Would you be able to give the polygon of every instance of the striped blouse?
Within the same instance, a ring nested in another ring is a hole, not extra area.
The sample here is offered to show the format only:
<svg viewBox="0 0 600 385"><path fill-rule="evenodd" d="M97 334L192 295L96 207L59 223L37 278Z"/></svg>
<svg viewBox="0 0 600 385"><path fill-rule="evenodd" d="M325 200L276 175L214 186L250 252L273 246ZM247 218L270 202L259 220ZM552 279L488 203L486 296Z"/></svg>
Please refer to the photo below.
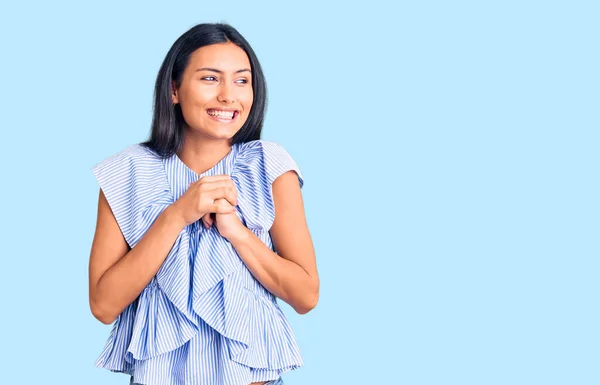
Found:
<svg viewBox="0 0 600 385"><path fill-rule="evenodd" d="M180 233L158 272L135 300L123 310L114 323L106 344L95 365L116 372L131 375L134 383L153 385L247 385L253 382L274 380L289 371L303 366L303 361L290 324L278 304L276 297L255 279L230 243L220 235L214 225L206 230L199 220L185 227ZM94 165L92 170L108 202L127 243L132 248L137 244L161 212L180 197L192 183L204 176L223 174L230 175L238 190L237 214L244 225L274 251L269 231L274 220L274 206L271 185L278 176L289 170L295 170L302 188L303 177L295 161L280 144L262 140L234 144L230 152L213 167L199 175L184 164L176 154L164 160L140 144L132 145Z"/></svg>

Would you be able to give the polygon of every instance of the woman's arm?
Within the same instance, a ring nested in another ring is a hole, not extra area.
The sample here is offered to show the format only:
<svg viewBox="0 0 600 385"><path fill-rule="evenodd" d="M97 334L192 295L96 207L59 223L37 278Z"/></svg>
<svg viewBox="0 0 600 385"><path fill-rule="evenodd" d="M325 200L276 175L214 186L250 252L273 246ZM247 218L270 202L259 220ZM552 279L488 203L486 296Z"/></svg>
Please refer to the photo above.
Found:
<svg viewBox="0 0 600 385"><path fill-rule="evenodd" d="M319 280L314 249L306 221L302 196L296 173L288 170L273 182L272 187L275 209L275 219L270 231L277 255L247 228L230 237L229 240L255 278L268 290L294 308L297 313L304 314L308 312L316 306L319 296Z"/></svg>
<svg viewBox="0 0 600 385"><path fill-rule="evenodd" d="M181 216L172 205L162 212L134 248L130 249L124 238L102 190L100 190L96 229L90 256L89 271L89 301L91 310L96 319L105 324L111 324L125 308L136 299L157 272L174 244L177 237L185 225Z"/></svg>

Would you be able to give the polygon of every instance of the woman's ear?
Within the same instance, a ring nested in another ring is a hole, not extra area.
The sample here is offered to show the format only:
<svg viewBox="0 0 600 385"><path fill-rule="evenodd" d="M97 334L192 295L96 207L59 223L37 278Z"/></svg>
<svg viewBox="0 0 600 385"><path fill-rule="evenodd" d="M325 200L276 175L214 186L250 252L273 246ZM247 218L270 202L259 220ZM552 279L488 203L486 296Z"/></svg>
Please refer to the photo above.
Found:
<svg viewBox="0 0 600 385"><path fill-rule="evenodd" d="M179 102L178 97L178 93L177 88L174 82L171 83L172 93L172 100L173 104L178 104Z"/></svg>

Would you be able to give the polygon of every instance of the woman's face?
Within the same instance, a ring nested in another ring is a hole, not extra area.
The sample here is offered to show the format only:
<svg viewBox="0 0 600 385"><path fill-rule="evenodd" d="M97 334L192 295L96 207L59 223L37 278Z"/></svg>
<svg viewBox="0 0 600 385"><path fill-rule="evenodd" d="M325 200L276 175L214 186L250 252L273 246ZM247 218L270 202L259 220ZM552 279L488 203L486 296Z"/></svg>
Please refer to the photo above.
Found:
<svg viewBox="0 0 600 385"><path fill-rule="evenodd" d="M243 125L247 119L251 109L253 101L252 78L250 62L244 50L231 42L201 47L192 53L188 64L183 74L180 85L177 89L173 86L172 103L179 103L189 134L199 134L215 139L230 139Z"/></svg>

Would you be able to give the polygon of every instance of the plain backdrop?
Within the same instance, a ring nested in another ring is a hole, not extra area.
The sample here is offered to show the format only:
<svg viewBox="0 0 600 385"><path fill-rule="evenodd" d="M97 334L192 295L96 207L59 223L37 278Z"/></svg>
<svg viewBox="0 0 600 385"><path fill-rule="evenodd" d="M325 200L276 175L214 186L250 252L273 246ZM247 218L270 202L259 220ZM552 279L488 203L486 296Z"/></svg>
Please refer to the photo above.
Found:
<svg viewBox="0 0 600 385"><path fill-rule="evenodd" d="M175 39L196 23L226 21L238 29L254 47L267 77L269 101L263 139L281 143L297 162L305 177L303 193L321 279L320 304L307 315L298 315L287 304L280 302L293 327L306 365L283 376L286 384L599 384L599 183L599 6L594 1L371 1L351 2L304 1L294 2L211 1L131 2L13 2L0 5L1 152L0 331L0 384L129 384L128 376L93 367L112 329L93 318L88 305L88 261L95 225L99 189L90 167L127 146L144 140L149 133L154 82L161 62Z"/></svg>

